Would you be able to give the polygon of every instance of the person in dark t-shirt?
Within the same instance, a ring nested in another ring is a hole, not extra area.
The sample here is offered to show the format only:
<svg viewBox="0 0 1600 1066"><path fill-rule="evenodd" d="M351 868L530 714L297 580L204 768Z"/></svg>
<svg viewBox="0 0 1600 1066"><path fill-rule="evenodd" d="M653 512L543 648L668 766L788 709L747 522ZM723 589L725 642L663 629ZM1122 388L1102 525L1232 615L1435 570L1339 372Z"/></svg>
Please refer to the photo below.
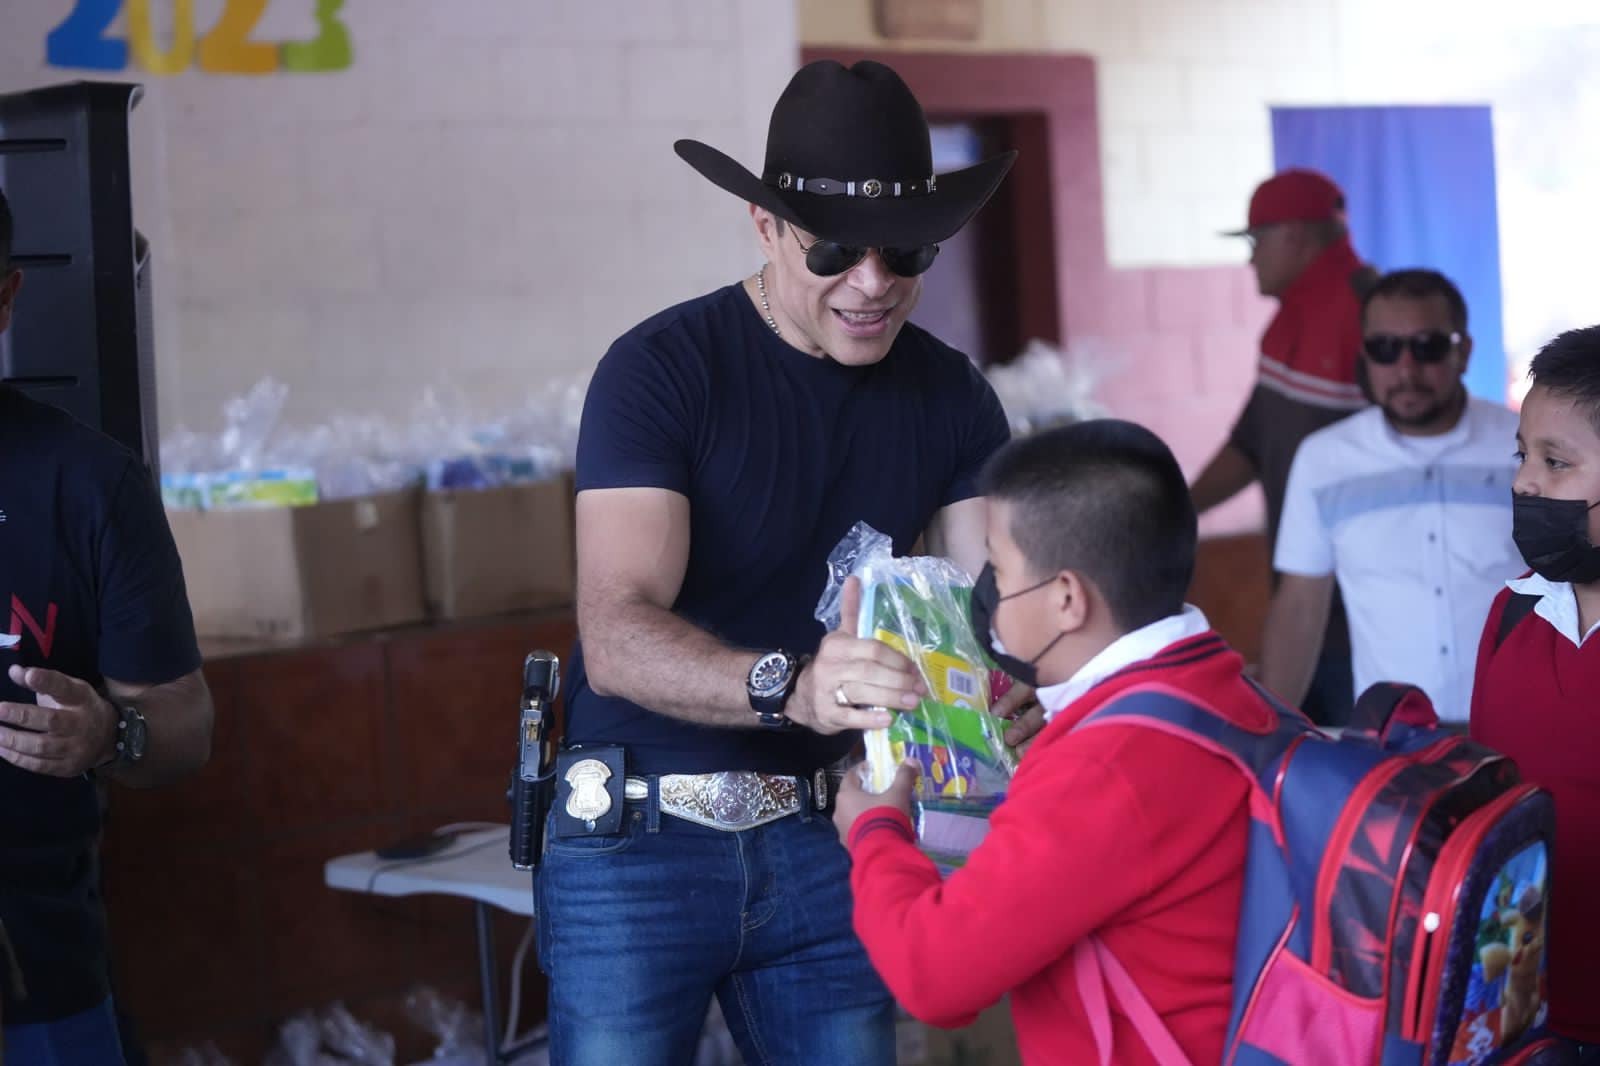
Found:
<svg viewBox="0 0 1600 1066"><path fill-rule="evenodd" d="M105 922L96 873L100 817L95 778L141 788L167 783L202 766L209 756L213 717L178 557L150 470L126 448L60 412L0 382L0 588L8 622L0 638L0 932L17 966L0 957L0 1013L7 1066L70 1062L93 1066L122 1063L106 965ZM0 193L0 331L6 329L23 282L11 263L12 216Z"/></svg>
<svg viewBox="0 0 1600 1066"><path fill-rule="evenodd" d="M1014 156L1008 152L956 173L933 175L927 121L909 88L882 64L817 62L800 69L775 106L760 177L700 142L678 141L677 153L708 179L747 201L764 264L747 279L655 315L616 340L597 368L585 404L577 460L578 613L580 644L568 677L567 759L625 756L625 811L616 832L593 832L594 810L612 803L592 788L558 795L537 880L541 962L549 975L553 1063L688 1061L713 994L748 1061L819 1062L849 1066L894 1062L893 1003L850 929L848 859L822 813L829 801L826 774L868 729L915 703L920 683L910 663L885 645L853 636L858 587L848 584L840 631L825 635L813 618L832 547L860 520L891 536L896 554L943 553L974 573L982 566L985 510L975 476L1010 433L997 397L966 357L907 321L938 248L992 195Z"/></svg>

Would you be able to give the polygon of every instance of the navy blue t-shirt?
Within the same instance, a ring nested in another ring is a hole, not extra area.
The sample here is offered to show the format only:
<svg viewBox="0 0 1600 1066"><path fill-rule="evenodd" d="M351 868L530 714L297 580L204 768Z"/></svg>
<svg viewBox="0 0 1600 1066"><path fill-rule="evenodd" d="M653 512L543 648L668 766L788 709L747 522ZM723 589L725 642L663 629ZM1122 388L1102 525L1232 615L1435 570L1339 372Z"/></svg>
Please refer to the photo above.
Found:
<svg viewBox="0 0 1600 1066"><path fill-rule="evenodd" d="M806 355L779 339L757 313L741 286L734 285L669 309L621 336L598 365L587 395L577 455L577 490L654 486L680 493L691 502L691 552L674 611L736 648L814 653L825 631L812 615L826 583L826 556L858 520L893 538L895 554L907 554L941 508L976 495L976 477L984 463L1009 437L1008 423L993 390L965 356L912 325L905 325L883 361L855 368ZM747 770L799 774L833 763L853 746L858 734L824 737L808 730L719 729L670 718L628 701L599 696L586 684L580 636L568 687L568 743L624 743L633 771L655 773Z"/></svg>
<svg viewBox="0 0 1600 1066"><path fill-rule="evenodd" d="M106 678L151 685L173 681L199 668L200 658L178 557L153 478L133 453L61 412L0 384L0 592L5 595L9 634L21 638L16 647L0 648L0 700L35 703L35 695L13 684L4 673L15 663L52 669L100 686ZM0 759L0 918L16 950L28 996L17 1002L6 987L3 1009L6 1025L52 1020L93 1007L107 996L104 919L94 857L101 822L95 785L88 775L65 779L24 771Z"/></svg>

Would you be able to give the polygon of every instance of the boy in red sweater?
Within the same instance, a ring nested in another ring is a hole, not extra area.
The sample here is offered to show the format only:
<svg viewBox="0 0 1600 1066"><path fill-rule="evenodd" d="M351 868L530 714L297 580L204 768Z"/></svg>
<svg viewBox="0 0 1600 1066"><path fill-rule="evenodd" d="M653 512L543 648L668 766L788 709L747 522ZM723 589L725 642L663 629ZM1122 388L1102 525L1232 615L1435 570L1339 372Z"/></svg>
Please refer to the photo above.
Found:
<svg viewBox="0 0 1600 1066"><path fill-rule="evenodd" d="M1184 600L1194 565L1197 520L1182 472L1164 443L1133 423L1100 419L1018 439L995 456L986 472L989 561L973 594L974 628L1004 670L1037 689L1049 720L1027 751L985 840L947 881L917 848L909 815L914 771L904 767L888 793L871 795L848 773L834 817L853 857L854 925L880 974L909 1013L936 1026L959 1027L1009 992L1020 1048L1027 1063L1100 1062L1089 1003L1107 997L1112 1060L1120 1064L1157 1061L1131 1019L1130 1005L1098 979L1079 984L1073 949L1095 935L1126 969L1144 1000L1192 1063L1219 1062L1227 1027L1246 847L1249 784L1239 769L1191 742L1144 726L1116 723L1074 731L1087 715L1139 686L1160 685L1209 706L1238 726L1266 733L1274 714L1242 675L1242 661Z"/></svg>
<svg viewBox="0 0 1600 1066"><path fill-rule="evenodd" d="M1479 650L1471 715L1472 737L1513 757L1526 778L1551 792L1555 800L1554 893L1548 930L1550 1023L1554 1031L1589 1044L1600 1044L1600 916L1593 902L1600 893L1600 635L1600 444L1600 326L1563 333L1536 355L1529 374L1534 383L1522 406L1516 446L1520 468L1514 482L1513 536L1532 572L1500 593L1488 617ZM1519 605L1524 618L1505 619Z"/></svg>

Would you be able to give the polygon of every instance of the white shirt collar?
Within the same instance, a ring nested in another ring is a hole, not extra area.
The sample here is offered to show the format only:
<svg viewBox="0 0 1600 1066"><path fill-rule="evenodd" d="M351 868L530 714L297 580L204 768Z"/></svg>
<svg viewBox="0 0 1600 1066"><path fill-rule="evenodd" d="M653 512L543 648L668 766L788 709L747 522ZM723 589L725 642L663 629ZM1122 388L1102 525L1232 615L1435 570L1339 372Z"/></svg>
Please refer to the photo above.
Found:
<svg viewBox="0 0 1600 1066"><path fill-rule="evenodd" d="M1081 697L1092 687L1120 670L1153 657L1174 643L1210 631L1209 622L1197 607L1186 604L1180 613L1168 616L1121 636L1088 661L1067 681L1038 689L1036 696L1045 711L1046 721Z"/></svg>
<svg viewBox="0 0 1600 1066"><path fill-rule="evenodd" d="M1532 574L1527 577L1508 581L1507 585L1514 593L1541 597L1533 611L1547 621L1563 636L1579 647L1600 629L1600 620L1591 626L1587 632L1580 633L1581 618L1575 592L1569 582L1553 582L1537 574Z"/></svg>

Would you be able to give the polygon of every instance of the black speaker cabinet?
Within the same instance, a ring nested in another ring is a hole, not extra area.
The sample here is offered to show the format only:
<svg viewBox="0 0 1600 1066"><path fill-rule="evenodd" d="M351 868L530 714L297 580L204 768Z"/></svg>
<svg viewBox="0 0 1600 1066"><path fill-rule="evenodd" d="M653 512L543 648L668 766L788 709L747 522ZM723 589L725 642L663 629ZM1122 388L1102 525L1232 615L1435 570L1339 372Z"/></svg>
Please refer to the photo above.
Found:
<svg viewBox="0 0 1600 1066"><path fill-rule="evenodd" d="M129 164L129 118L143 91L133 84L79 82L0 96L0 184L14 215L13 263L26 274L10 329L0 336L0 378L113 437L140 455L154 470L158 455L149 247L134 227Z"/></svg>

